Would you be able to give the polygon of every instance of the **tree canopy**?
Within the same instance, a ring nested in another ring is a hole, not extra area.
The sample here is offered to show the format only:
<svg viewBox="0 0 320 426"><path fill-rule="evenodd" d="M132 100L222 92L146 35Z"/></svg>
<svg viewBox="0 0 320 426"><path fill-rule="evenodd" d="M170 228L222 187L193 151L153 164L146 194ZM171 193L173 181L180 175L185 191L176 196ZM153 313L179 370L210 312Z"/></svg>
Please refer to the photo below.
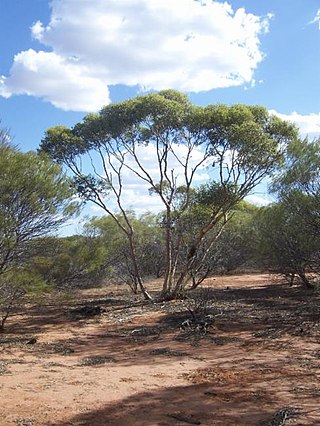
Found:
<svg viewBox="0 0 320 426"><path fill-rule="evenodd" d="M71 198L73 191L68 180L59 165L55 164L45 155L40 155L33 152L23 153L9 143L8 135L0 141L0 273L13 264L17 263L24 254L26 244L33 239L56 230L59 225L69 218L74 211L75 205Z"/></svg>

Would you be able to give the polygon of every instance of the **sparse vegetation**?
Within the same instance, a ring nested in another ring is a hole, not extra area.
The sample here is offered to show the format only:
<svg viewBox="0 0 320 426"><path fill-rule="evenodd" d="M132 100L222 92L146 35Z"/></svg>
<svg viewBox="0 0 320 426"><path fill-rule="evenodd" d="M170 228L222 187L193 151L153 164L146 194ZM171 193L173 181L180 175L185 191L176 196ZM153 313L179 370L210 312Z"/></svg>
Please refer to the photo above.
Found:
<svg viewBox="0 0 320 426"><path fill-rule="evenodd" d="M206 411L221 413L222 424L284 424L291 419L313 421L318 406L320 390L309 378L319 374L319 352L315 342L319 341L320 205L320 141L299 140L295 126L272 116L262 107L212 105L200 108L191 104L185 95L172 91L163 91L103 108L100 114L88 116L71 130L60 126L48 130L38 153L23 153L13 146L6 130L0 131L0 333L0 374L4 380L18 372L15 364L41 364L41 374L37 369L37 389L46 392L57 384L86 390L71 399L82 407L74 418L63 419L72 424L129 424L133 415L140 425L142 406L130 393L135 381L150 383L158 388L142 395L161 404L160 414L152 414L151 424L169 423L211 424ZM139 215L124 207L125 178L128 173L149 189L151 196L160 198L164 211ZM74 199L76 193L85 202L94 203L104 210L105 216L87 218L81 235L58 236L54 233L80 206ZM88 408L82 396L96 388L100 396L122 386L129 398L123 400L123 407L132 407L115 414L111 407L83 414ZM258 208L243 200L266 175L273 179L272 193L278 198L270 206ZM156 174L150 174L139 149L151 146L155 154ZM28 418L19 408L15 424L37 424L37 415ZM210 178L195 186L195 174L205 168ZM253 275L264 271L280 274L288 279L291 286L276 277ZM243 420L229 410L231 401L244 414ZM248 276L229 276L236 271L250 271ZM190 396L195 391L197 396L197 411ZM67 177L60 168L65 165L72 177ZM39 424L49 424L43 412ZM258 407L255 413L248 412L250 407ZM171 168L172 158L179 165ZM175 386L174 380L180 380L181 387Z"/></svg>

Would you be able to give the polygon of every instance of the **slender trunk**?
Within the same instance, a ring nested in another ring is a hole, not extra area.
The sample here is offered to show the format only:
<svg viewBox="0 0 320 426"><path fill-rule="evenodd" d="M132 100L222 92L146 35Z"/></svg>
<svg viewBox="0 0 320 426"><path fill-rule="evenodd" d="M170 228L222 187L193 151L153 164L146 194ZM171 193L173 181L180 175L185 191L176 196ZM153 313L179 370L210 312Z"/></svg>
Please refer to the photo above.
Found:
<svg viewBox="0 0 320 426"><path fill-rule="evenodd" d="M200 271L201 267L206 259L213 245L217 240L220 236L224 228L224 227L228 220L225 217L225 220L216 235L213 236L209 241L206 249L202 257L199 261L200 266L196 269L195 274L191 273L191 275L193 283L190 290L192 290L198 287L204 280L208 276L211 269L210 267L207 267L205 272L200 278L196 279L196 274Z"/></svg>
<svg viewBox="0 0 320 426"><path fill-rule="evenodd" d="M192 277L190 272L195 261L197 252L201 243L205 237L224 216L225 218L224 223L222 224L219 232L215 239L210 244L211 247L216 238L218 238L224 226L227 222L226 213L222 212L216 215L210 222L203 226L198 235L194 240L189 250L185 265L180 273L175 285L173 292L174 297L178 295L183 289L188 282Z"/></svg>
<svg viewBox="0 0 320 426"><path fill-rule="evenodd" d="M173 281L173 257L172 236L171 225L172 227L171 220L171 215L170 208L167 207L166 216L165 245L165 258L166 262L163 286L162 289L162 296L164 296L171 292Z"/></svg>
<svg viewBox="0 0 320 426"><path fill-rule="evenodd" d="M198 271L197 270L195 274L191 274L192 281L192 285L190 288L190 290L194 290L195 289L208 277L210 270L210 269L208 266L206 270L202 275L202 276L197 278L196 273L200 271Z"/></svg>
<svg viewBox="0 0 320 426"><path fill-rule="evenodd" d="M144 286L143 280L141 276L139 267L138 265L136 253L132 234L128 234L129 245L131 257L132 258L135 276L139 287L143 295L146 300L153 300L151 296L147 291Z"/></svg>
<svg viewBox="0 0 320 426"><path fill-rule="evenodd" d="M138 292L138 283L135 276L134 277L130 277L128 281L128 284L132 292L132 293L136 295Z"/></svg>
<svg viewBox="0 0 320 426"><path fill-rule="evenodd" d="M306 276L304 271L303 268L299 268L299 270L297 272L304 286L308 289L313 289L314 287L314 286L309 280Z"/></svg>
<svg viewBox="0 0 320 426"><path fill-rule="evenodd" d="M5 323L8 317L8 314L7 314L3 317L2 318L0 324L0 333L3 333L4 331L4 329Z"/></svg>
<svg viewBox="0 0 320 426"><path fill-rule="evenodd" d="M4 328L6 321L11 313L11 312L13 308L14 301L17 299L19 291L15 291L12 295L11 298L8 303L7 307L5 308L5 312L2 317L0 323L0 332L2 333L4 332Z"/></svg>

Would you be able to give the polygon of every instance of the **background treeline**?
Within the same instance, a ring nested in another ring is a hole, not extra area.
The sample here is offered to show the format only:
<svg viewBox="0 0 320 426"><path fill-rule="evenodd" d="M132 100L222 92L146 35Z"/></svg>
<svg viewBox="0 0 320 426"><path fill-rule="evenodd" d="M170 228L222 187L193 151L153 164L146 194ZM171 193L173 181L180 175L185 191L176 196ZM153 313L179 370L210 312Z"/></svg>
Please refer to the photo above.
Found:
<svg viewBox="0 0 320 426"><path fill-rule="evenodd" d="M258 207L242 201L234 210L231 218L208 253L204 261L192 271L193 287L199 285L205 277L212 275L246 271L267 271L282 274L292 283L294 278L308 288L314 285L314 279L320 271L319 209L313 210L313 200L299 193L291 194L287 193L285 198L266 207ZM135 294L138 290L127 241L111 216L97 217L86 223L83 235L77 235L70 237L46 237L36 243L41 249L41 253L30 257L27 268L40 276L49 284L62 289L100 285L109 282L128 284ZM165 268L165 259L163 251L163 215L147 213L139 217L135 216L134 212L128 212L135 229L136 237L137 259L144 278L162 278ZM183 230L183 240L180 256L183 258L196 227L201 225L201 217L199 209L187 218Z"/></svg>

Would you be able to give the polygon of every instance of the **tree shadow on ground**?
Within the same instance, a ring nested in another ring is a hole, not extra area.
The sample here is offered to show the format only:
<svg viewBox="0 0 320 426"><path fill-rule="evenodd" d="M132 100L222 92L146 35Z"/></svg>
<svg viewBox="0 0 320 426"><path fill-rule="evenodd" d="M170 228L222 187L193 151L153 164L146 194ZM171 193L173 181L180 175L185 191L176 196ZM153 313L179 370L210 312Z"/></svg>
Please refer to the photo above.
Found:
<svg viewBox="0 0 320 426"><path fill-rule="evenodd" d="M55 341L56 347L38 344L32 347L33 352L51 353L55 350L61 353L86 357L107 356L123 365L127 365L159 362L164 363L171 362L173 357L197 357L199 353L210 358L216 353L224 359L223 350L227 355L229 347L266 343L278 345L277 339L285 335L292 336L319 335L319 330L313 327L319 320L319 295L310 293L300 288L279 283L254 287L212 288L206 289L205 295L209 313L217 314L216 320L212 327L205 333L188 330L181 330L181 324L191 316L187 308L190 300L165 304L135 303L128 304L128 299L119 297L99 297L81 301L75 305L35 307L30 308L28 315L20 318L13 328L5 337L10 340L10 336L24 336L29 333L39 333L44 334L48 331L71 328L69 335L65 340ZM86 317L73 314L75 308L83 306L96 306L97 302L106 311L102 316ZM123 315L112 324L109 320L116 315ZM195 299L201 296L201 292L197 291L191 294ZM197 351L197 346L201 346L201 350Z"/></svg>
<svg viewBox="0 0 320 426"><path fill-rule="evenodd" d="M64 422L54 423L49 426L65 426L69 425L86 426L101 426L105 425L114 426L164 426L205 425L210 426L214 425L233 426L264 426L285 424L279 419L282 412L287 412L286 420L293 419L298 424L312 426L318 425L319 410L315 409L316 401L310 396L309 400L304 401L304 405L299 407L299 399L292 399L293 406L285 405L283 401L279 400L271 384L266 388L261 388L258 377L251 381L249 373L249 381L242 387L237 383L232 383L226 386L215 383L204 383L181 386L174 386L150 391L140 392L119 401L109 403L104 406L79 414Z"/></svg>
<svg viewBox="0 0 320 426"><path fill-rule="evenodd" d="M221 329L234 332L247 331L257 332L270 328L276 328L280 331L293 335L305 334L307 332L306 327L302 326L309 322L311 324L317 324L320 320L320 294L316 292L299 287L290 287L282 282L255 287L251 287L216 289L210 288L211 297L216 309L222 311L223 315L219 318L217 322L221 327Z"/></svg>
<svg viewBox="0 0 320 426"><path fill-rule="evenodd" d="M92 319L99 319L100 313L94 314L90 314L90 310L92 310L96 307L101 309L101 313L111 309L121 311L127 306L139 306L141 303L133 302L129 298L109 297L99 298L90 298L86 300L85 298L67 303L62 303L58 301L48 304L29 304L25 307L16 311L14 314L10 315L4 331L3 335L33 333L44 332L53 328L63 328L68 325L81 328L85 325L85 321ZM81 311L83 308L83 314Z"/></svg>
<svg viewBox="0 0 320 426"><path fill-rule="evenodd" d="M217 389L208 384L197 384L185 386L176 386L148 392L141 392L117 402L108 404L101 408L96 409L89 412L77 415L66 422L54 423L55 426L80 425L100 426L104 425L115 426L127 425L134 426L158 426L185 425L189 424L200 425L250 425L267 424L277 406L270 396L248 391L231 390L227 393L222 390Z"/></svg>

